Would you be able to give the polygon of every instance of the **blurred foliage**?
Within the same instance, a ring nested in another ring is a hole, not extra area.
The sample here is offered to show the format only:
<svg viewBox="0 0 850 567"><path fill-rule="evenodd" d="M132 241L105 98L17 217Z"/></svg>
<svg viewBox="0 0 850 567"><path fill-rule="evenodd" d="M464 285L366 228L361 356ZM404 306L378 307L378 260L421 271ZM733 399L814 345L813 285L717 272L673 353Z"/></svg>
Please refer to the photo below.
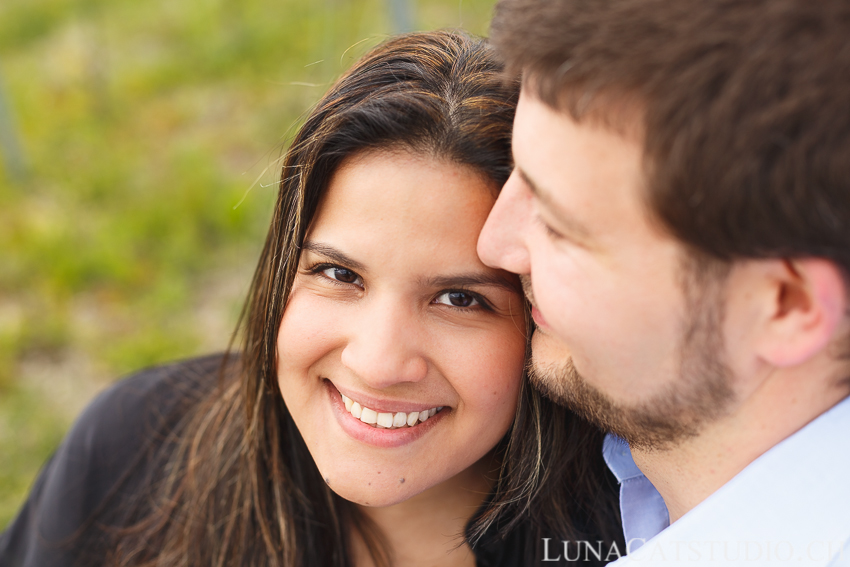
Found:
<svg viewBox="0 0 850 567"><path fill-rule="evenodd" d="M72 417L51 384L27 379L28 362L84 359L95 374L116 376L147 365L227 345L227 331L213 337L203 311L221 296L214 291L218 280L233 272L245 292L273 205L276 163L301 116L353 60L392 31L387 2L375 0L4 0L0 5L0 76L28 167L27 176L17 179L0 167L0 530L12 519L40 466L60 440ZM485 34L493 1L420 0L413 7L417 28L462 27ZM224 326L234 324L240 303L231 297Z"/></svg>

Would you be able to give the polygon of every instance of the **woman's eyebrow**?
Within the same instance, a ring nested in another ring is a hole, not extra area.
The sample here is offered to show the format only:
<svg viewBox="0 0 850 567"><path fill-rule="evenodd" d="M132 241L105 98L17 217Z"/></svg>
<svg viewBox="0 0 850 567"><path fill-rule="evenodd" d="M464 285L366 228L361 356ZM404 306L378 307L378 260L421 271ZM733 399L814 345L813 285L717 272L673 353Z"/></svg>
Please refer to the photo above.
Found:
<svg viewBox="0 0 850 567"><path fill-rule="evenodd" d="M522 293L520 286L509 278L496 273L480 272L453 275L437 276L426 278L422 281L422 285L426 287L439 288L462 288L472 286L495 286L500 287L512 292Z"/></svg>
<svg viewBox="0 0 850 567"><path fill-rule="evenodd" d="M305 241L302 246L302 249L310 251L351 269L361 271L366 268L363 264L351 258L342 252L329 245L322 243L309 241Z"/></svg>

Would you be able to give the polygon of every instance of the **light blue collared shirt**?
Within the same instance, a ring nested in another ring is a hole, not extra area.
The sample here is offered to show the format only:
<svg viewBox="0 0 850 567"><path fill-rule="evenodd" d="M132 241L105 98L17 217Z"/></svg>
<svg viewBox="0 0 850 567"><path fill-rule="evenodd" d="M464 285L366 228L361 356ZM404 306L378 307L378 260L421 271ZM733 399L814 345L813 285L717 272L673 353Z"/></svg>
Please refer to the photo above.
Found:
<svg viewBox="0 0 850 567"><path fill-rule="evenodd" d="M624 533L630 554L616 562L616 566L649 565L738 565L750 567L782 565L850 567L850 398L846 398L797 432L764 453L728 482L672 525L665 505L658 492L636 466L626 442L610 435L604 440L603 453L607 464L620 483L620 501Z"/></svg>

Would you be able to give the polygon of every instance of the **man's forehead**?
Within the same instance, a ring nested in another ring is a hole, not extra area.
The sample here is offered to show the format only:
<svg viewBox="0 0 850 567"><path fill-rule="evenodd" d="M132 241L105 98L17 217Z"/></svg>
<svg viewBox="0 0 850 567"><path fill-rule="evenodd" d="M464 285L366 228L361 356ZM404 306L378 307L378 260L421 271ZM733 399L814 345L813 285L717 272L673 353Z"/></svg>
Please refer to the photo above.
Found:
<svg viewBox="0 0 850 567"><path fill-rule="evenodd" d="M531 91L521 91L515 119L512 151L518 174L542 201L558 200L556 188L563 186L567 179L573 182L582 181L592 184L609 183L620 174L620 179L629 178L632 184L643 186L645 161L643 139L635 139L636 128L626 123L635 124L637 120L634 113L623 115L622 127L630 129L631 135L626 135L602 122L600 117L586 117L578 121L565 111L556 109L544 102Z"/></svg>
<svg viewBox="0 0 850 567"><path fill-rule="evenodd" d="M560 226L584 240L592 234L597 241L600 236L599 222L603 228L628 210L630 218L636 211L646 220L654 221L645 201L645 180L643 145L630 137L624 136L595 119L576 120L567 113L553 108L531 92L521 94L515 122L513 150L517 175L536 198L539 206L563 221ZM608 226L608 229L619 231L622 227Z"/></svg>
<svg viewBox="0 0 850 567"><path fill-rule="evenodd" d="M634 142L644 144L646 107L644 100L636 93L630 91L610 89L602 91L579 87L564 88L557 99L550 100L541 96L538 86L533 77L524 77L522 81L517 112L529 107L545 112L549 119L565 119L575 123L587 124L607 130Z"/></svg>

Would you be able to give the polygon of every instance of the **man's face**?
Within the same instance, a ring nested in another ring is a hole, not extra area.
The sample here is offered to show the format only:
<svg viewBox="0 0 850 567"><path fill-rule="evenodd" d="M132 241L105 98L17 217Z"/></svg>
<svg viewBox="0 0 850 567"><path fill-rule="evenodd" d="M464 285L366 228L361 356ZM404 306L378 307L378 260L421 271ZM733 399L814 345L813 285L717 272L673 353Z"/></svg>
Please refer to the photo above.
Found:
<svg viewBox="0 0 850 567"><path fill-rule="evenodd" d="M537 327L533 337L533 380L548 394L608 430L621 435L634 446L660 447L698 431L700 424L722 413L732 395L722 357L722 277L702 277L688 267L683 247L650 219L644 200L642 150L638 134L624 135L589 119L576 123L566 114L551 108L523 89L514 123L513 148L516 168L503 189L481 235L478 248L483 262L524 275Z"/></svg>

